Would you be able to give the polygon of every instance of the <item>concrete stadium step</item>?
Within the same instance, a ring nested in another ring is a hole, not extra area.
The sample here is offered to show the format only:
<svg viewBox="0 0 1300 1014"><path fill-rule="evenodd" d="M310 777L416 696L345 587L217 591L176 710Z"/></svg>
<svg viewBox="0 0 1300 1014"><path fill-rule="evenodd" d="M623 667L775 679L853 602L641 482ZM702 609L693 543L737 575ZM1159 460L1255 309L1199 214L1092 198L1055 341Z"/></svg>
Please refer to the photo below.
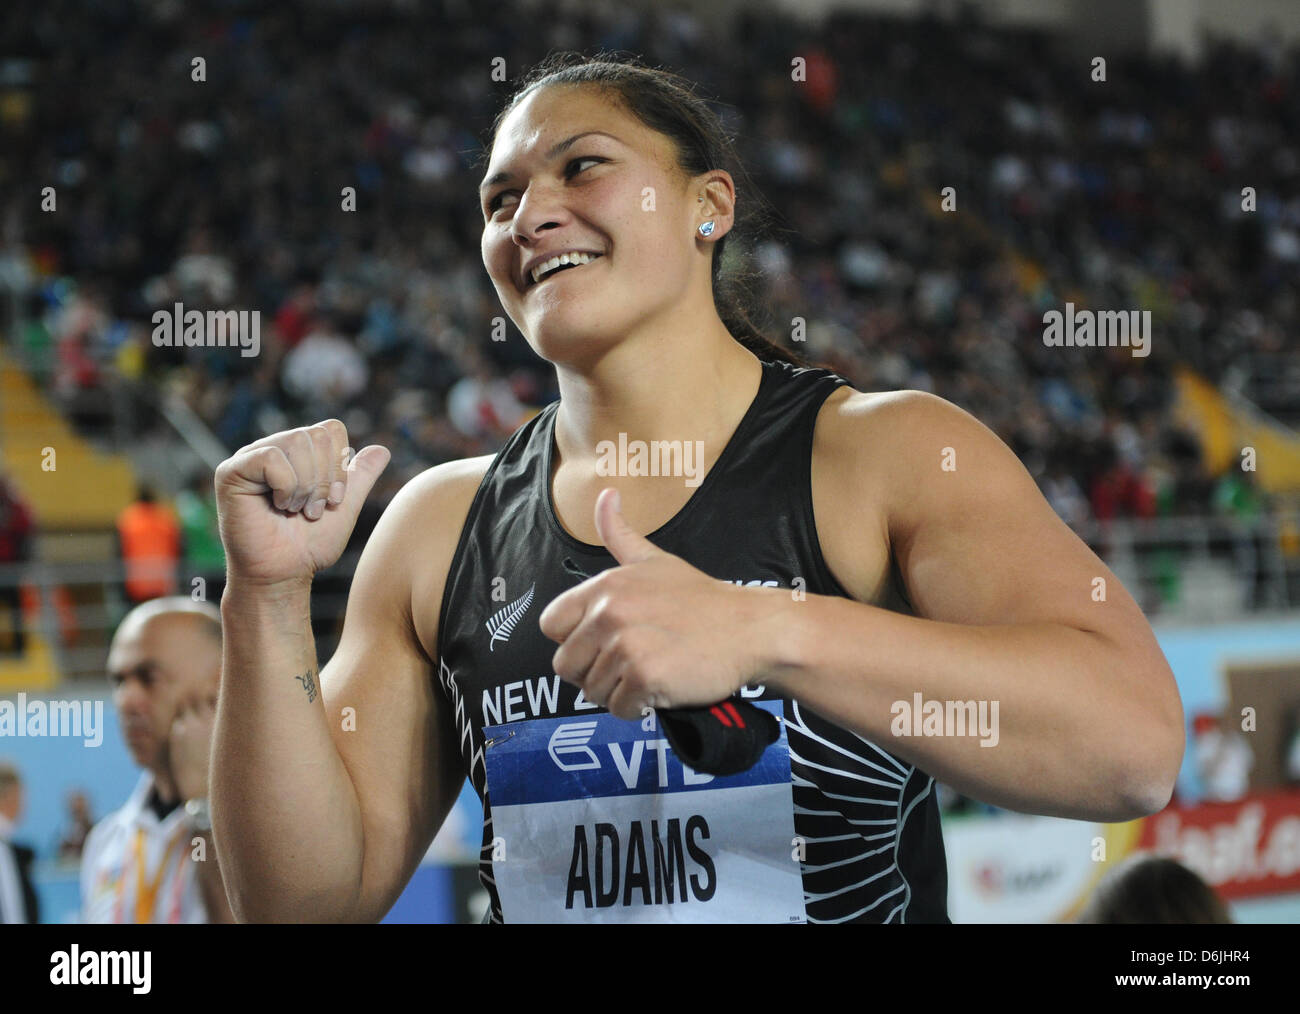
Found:
<svg viewBox="0 0 1300 1014"><path fill-rule="evenodd" d="M28 633L24 654L20 656L0 655L0 693L29 692L52 689L57 685L61 677L53 656L46 642L39 634Z"/></svg>
<svg viewBox="0 0 1300 1014"><path fill-rule="evenodd" d="M104 455L79 436L31 380L4 352L0 352L0 466L16 485L35 513L40 526L46 530L112 529L119 512L135 497L136 479L128 459L121 455ZM53 449L54 468L47 471L48 448Z"/></svg>

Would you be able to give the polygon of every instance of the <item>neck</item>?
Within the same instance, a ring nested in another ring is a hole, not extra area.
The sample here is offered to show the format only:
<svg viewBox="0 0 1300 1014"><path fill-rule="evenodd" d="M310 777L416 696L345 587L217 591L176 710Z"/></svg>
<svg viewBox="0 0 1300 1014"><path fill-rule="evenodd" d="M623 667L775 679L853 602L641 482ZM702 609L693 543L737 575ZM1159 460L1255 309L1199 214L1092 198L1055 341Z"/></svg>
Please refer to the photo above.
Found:
<svg viewBox="0 0 1300 1014"><path fill-rule="evenodd" d="M715 330L702 339L693 334L690 343L667 344L644 337L630 337L586 370L561 366L557 369L561 399L554 432L560 459L565 462L581 462L596 459L601 441L618 443L620 432L630 440L703 441L706 461L714 461L753 400L762 370L759 360L728 333L719 319Z"/></svg>
<svg viewBox="0 0 1300 1014"><path fill-rule="evenodd" d="M178 801L178 791L173 780L165 770L151 769L154 780L154 787L162 803L169 804Z"/></svg>

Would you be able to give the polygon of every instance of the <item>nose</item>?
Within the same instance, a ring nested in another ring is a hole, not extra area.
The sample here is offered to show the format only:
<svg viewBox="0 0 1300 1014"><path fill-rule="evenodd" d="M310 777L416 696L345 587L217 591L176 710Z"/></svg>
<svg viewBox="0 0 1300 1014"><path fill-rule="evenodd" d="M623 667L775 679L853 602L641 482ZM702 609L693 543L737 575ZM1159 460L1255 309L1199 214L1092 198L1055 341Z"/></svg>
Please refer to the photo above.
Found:
<svg viewBox="0 0 1300 1014"><path fill-rule="evenodd" d="M568 214L555 194L542 187L530 186L517 205L511 224L511 236L515 244L526 249L547 230L560 227Z"/></svg>

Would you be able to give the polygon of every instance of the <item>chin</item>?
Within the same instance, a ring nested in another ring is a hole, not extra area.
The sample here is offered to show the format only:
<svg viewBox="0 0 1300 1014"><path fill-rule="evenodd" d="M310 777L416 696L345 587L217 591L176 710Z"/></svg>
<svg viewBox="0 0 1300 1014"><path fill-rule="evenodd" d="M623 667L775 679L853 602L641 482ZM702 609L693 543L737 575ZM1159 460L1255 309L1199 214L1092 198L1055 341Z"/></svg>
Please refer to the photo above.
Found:
<svg viewBox="0 0 1300 1014"><path fill-rule="evenodd" d="M568 331L559 336L543 337L533 343L534 351L545 360L556 366L564 366L581 369L597 360L607 349L599 337L583 335Z"/></svg>
<svg viewBox="0 0 1300 1014"><path fill-rule="evenodd" d="M571 303L566 306L549 308L544 314L538 314L534 317L529 344L538 355L552 363L566 363L588 359L594 354L602 354L618 342L614 336L624 333L626 325L598 307L588 308Z"/></svg>
<svg viewBox="0 0 1300 1014"><path fill-rule="evenodd" d="M137 766L152 770L156 761L156 753L151 744L145 745L136 745L128 741L127 745L128 751Z"/></svg>

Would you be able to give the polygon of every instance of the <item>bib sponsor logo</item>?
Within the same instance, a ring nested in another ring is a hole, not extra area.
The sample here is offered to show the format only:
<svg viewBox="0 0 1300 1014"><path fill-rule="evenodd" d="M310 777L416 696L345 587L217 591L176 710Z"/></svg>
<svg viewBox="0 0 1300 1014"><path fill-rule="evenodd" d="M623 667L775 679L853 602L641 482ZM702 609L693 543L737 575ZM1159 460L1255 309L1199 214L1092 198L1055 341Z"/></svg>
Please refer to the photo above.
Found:
<svg viewBox="0 0 1300 1014"><path fill-rule="evenodd" d="M600 762L595 753L586 745L593 736L597 724L594 720L589 722L569 723L558 726L552 734L548 743L548 754L560 770L568 772L596 769L600 768ZM561 755L579 759L563 760Z"/></svg>

